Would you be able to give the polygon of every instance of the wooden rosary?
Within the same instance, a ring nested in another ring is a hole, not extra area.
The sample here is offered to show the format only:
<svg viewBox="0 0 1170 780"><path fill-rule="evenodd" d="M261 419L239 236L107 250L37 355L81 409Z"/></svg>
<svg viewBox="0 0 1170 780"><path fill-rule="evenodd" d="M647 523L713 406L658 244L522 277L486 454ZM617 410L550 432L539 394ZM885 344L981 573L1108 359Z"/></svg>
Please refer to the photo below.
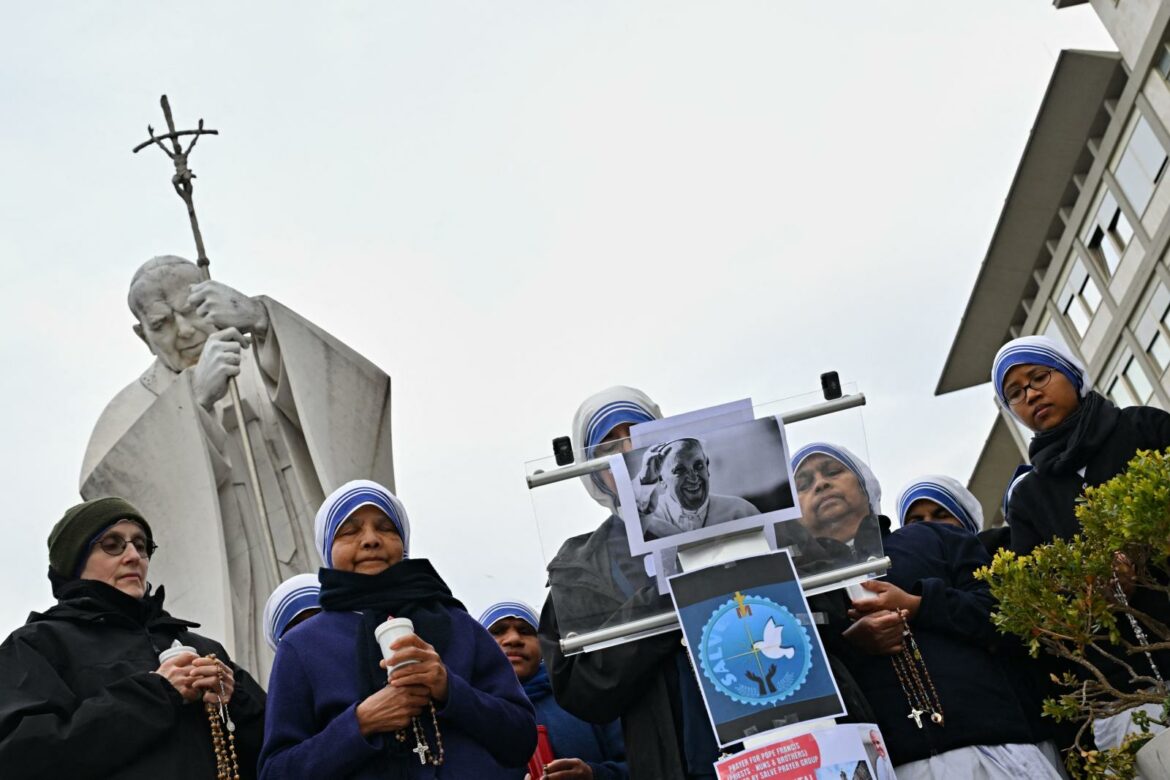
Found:
<svg viewBox="0 0 1170 780"><path fill-rule="evenodd" d="M235 726L230 716L226 701L223 667L217 661L216 665L219 690L219 703L204 702L212 737L212 744L216 759L217 780L240 780L238 761L235 742ZM203 657L216 661L216 654L209 654ZM226 740L224 734L225 727L227 733Z"/></svg>

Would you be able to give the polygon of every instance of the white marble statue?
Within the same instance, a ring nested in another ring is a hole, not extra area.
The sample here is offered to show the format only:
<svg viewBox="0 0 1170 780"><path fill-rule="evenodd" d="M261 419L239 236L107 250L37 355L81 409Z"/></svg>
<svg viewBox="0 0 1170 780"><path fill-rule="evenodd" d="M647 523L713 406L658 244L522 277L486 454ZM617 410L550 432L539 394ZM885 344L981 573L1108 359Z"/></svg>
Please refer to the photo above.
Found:
<svg viewBox="0 0 1170 780"><path fill-rule="evenodd" d="M146 262L132 278L127 302L138 322L133 328L156 358L143 374L114 397L97 422L88 445L80 475L82 497L109 495L126 497L150 518L160 548L151 563L152 581L166 586L168 609L201 622L204 632L221 638L234 659L266 680L271 661L260 621L266 599L283 578L321 566L313 542L313 516L326 495L350 479L369 478L393 488L389 377L365 358L273 299L247 296L217 281L202 282L195 264L176 256L161 256ZM251 487L227 382L237 377L280 569L274 580Z"/></svg>

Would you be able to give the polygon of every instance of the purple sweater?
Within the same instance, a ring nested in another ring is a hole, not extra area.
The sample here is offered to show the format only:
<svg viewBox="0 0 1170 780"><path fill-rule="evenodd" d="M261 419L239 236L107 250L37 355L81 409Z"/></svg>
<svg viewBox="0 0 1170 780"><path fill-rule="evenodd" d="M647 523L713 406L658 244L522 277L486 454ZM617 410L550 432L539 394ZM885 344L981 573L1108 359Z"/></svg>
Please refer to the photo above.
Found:
<svg viewBox="0 0 1170 780"><path fill-rule="evenodd" d="M361 619L358 613L325 611L289 631L281 640L270 677L263 746L260 757L260 777L264 780L283 778L384 778L387 774L381 749L389 734L361 736L355 710L362 697L357 666L357 637ZM437 768L418 764L413 755L408 756L409 778L512 778L535 751L536 734L533 710L504 654L486 631L464 611L451 608L452 639L442 658L448 673L449 697L437 713L445 754L444 764Z"/></svg>

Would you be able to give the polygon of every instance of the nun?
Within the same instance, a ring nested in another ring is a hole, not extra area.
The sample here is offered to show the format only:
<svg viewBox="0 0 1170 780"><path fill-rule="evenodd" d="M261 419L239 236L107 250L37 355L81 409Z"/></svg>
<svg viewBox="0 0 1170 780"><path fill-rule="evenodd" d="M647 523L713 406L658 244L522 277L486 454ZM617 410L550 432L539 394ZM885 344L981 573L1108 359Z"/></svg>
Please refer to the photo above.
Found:
<svg viewBox="0 0 1170 780"><path fill-rule="evenodd" d="M1152 407L1137 406L1120 409L1092 388L1084 366L1066 346L1045 336L1029 336L1012 340L1001 348L994 359L991 374L998 401L1033 434L1028 453L1033 468L1012 483L1007 508L1012 550L1027 555L1038 545L1073 537L1080 529L1074 508L1085 487L1097 486L1122 473L1138 450L1165 450L1170 444L1170 414ZM1127 735L1138 730L1129 711L1093 722L1096 745L1101 749L1118 747ZM1165 596L1140 589L1129 596L1133 606L1165 622L1170 618ZM1128 671L1114 664L1106 673L1111 685L1124 692L1135 689ZM1152 662L1163 676L1170 672L1170 652L1155 651ZM1129 641L1136 641L1128 625L1121 621L1121 630ZM1161 708L1146 707L1156 717Z"/></svg>
<svg viewBox="0 0 1170 780"><path fill-rule="evenodd" d="M837 632L845 642L825 642L839 654L871 704L900 780L939 780L956 777L982 777L991 780L1015 780L1020 777L1058 779L1061 775L1034 742L1031 728L1011 684L1004 678L991 648L997 639L990 618L993 601L987 584L974 579L975 570L991 561L980 543L968 530L945 522L916 522L890 533L888 520L880 523L880 484L866 463L841 446L822 442L806 445L792 457L800 505L808 524L822 541L853 544L865 554L874 549L869 529L878 529L891 565L884 578L861 583L868 595L854 600L843 624L831 612L822 636Z"/></svg>
<svg viewBox="0 0 1170 780"><path fill-rule="evenodd" d="M537 636L538 618L533 608L522 602L507 601L493 604L478 619L507 657L535 710L540 739L545 743L529 763L528 774L533 778L547 777L553 780L571 780L575 778L591 778L595 780L625 780L628 776L620 725L615 721L602 725L587 723L566 712L555 700ZM523 770L517 770L517 780L524 776Z"/></svg>
<svg viewBox="0 0 1170 780"><path fill-rule="evenodd" d="M1008 509L1012 549L1024 555L1040 544L1071 537L1080 530L1073 508L1086 486L1101 484L1124 471L1137 450L1163 450L1170 446L1170 414L1152 407L1138 406L1121 409L1092 389L1083 364L1062 344L1043 336L1030 336L1012 340L999 350L992 366L992 377L997 398L1034 435L1029 445L1029 459L1033 467L1013 487Z"/></svg>
<svg viewBox="0 0 1170 780"><path fill-rule="evenodd" d="M963 529L977 535L981 530L983 519L982 509L974 495L955 479L944 475L927 475L918 478L903 489L897 498L897 516L903 526L919 522L939 522Z"/></svg>
<svg viewBox="0 0 1170 780"><path fill-rule="evenodd" d="M320 611L319 599L320 585L316 574L298 574L283 581L272 593L266 603L263 615L263 630L269 647L275 652L283 635L292 628Z"/></svg>
<svg viewBox="0 0 1170 780"><path fill-rule="evenodd" d="M625 528L616 513L617 499L612 474L603 470L583 477L585 488L608 516L595 531L568 539L548 565L550 591L541 614L539 634L556 701L569 713L589 723L604 724L620 718L631 780L714 778L713 763L720 755L687 654L677 630L598 650L566 656L559 642L565 634L672 610L670 598L661 596L641 560L631 557ZM581 404L573 418L572 441L579 461L630 451L630 427L662 417L660 409L645 393L631 387L615 386L592 395Z"/></svg>
<svg viewBox="0 0 1170 780"><path fill-rule="evenodd" d="M975 496L958 480L944 475L926 475L916 479L904 488L897 499L897 516L903 526L917 522L941 522L962 528L976 535L984 546L989 555L993 557L998 550L1007 548L1009 544L1009 530L1006 525L994 528L983 529L983 510ZM1011 482L1004 497L1003 513L1006 518L1006 504L1011 488Z"/></svg>
<svg viewBox="0 0 1170 780"><path fill-rule="evenodd" d="M315 517L315 539L324 564L319 574L321 612L280 638L270 681L270 703L259 770L263 778L514 778L516 768L525 766L537 743L533 711L509 663L491 637L454 596L427 559L409 558L410 526L405 507L385 486L359 479L342 485L326 499ZM385 658L374 631L390 618L410 620L409 633L389 642Z"/></svg>
<svg viewBox="0 0 1170 780"><path fill-rule="evenodd" d="M882 533L889 528L889 519L880 514L881 487L868 465L844 447L823 442L814 442L799 449L791 458L794 481L801 510L801 524L818 543L824 555L836 565L867 560L882 555Z"/></svg>

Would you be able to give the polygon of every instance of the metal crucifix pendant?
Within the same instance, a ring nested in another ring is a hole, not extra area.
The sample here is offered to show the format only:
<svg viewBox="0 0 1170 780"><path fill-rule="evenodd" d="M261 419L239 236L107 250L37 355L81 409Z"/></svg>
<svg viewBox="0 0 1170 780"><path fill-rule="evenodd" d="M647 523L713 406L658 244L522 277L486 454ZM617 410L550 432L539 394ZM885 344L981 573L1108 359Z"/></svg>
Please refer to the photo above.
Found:
<svg viewBox="0 0 1170 780"><path fill-rule="evenodd" d="M923 728L922 718L921 717L926 711L912 708L907 718L913 720L919 729Z"/></svg>
<svg viewBox="0 0 1170 780"><path fill-rule="evenodd" d="M420 765L425 765L426 763L427 755L429 751L428 746L423 742L416 739L416 747L412 751L418 754Z"/></svg>

